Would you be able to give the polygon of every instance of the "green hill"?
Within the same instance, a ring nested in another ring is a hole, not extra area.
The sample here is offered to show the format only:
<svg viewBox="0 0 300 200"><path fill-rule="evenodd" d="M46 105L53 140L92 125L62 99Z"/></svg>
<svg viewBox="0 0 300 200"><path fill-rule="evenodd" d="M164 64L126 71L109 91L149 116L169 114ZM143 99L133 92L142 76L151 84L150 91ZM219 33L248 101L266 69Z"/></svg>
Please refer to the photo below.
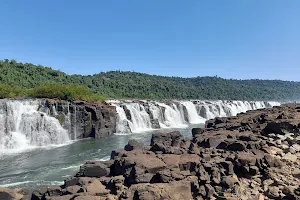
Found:
<svg viewBox="0 0 300 200"><path fill-rule="evenodd" d="M75 85L80 85L88 87L94 93L111 98L159 99L216 99L239 100L294 100L299 99L300 93L300 82L296 82L275 80L239 80L225 79L217 77L204 77L186 78L159 76L133 72L112 71L108 72L85 76L81 75L69 75L63 72L52 69L48 67L38 66L28 63L19 63L14 60L6 59L0 62L0 84L6 84L11 86L20 88L22 91L49 83Z"/></svg>

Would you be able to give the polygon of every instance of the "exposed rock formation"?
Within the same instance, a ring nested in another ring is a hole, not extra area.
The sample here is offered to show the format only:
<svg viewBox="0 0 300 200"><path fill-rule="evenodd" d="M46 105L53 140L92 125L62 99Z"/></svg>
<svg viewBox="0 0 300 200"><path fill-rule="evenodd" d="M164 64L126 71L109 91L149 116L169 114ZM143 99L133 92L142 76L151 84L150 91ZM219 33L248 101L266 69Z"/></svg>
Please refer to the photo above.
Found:
<svg viewBox="0 0 300 200"><path fill-rule="evenodd" d="M51 115L57 118L63 126L64 128L68 130L71 135L72 139L86 138L88 137L101 138L112 134L116 132L116 119L117 115L115 107L108 104L104 102L102 103L93 104L79 101L72 102L55 100L47 100L45 105L50 111Z"/></svg>
<svg viewBox="0 0 300 200"><path fill-rule="evenodd" d="M160 199L200 199L255 199L259 200L268 199L300 199L300 107L291 105L287 106L247 112L236 117L218 118L207 122L205 129L192 129L193 139L183 138L178 131L166 134L153 134L150 146L143 145L136 141L130 141L124 149L112 152L111 160L105 162L91 161L84 164L73 178L66 180L63 186L37 190L32 193L32 199L122 199L141 199L145 200Z"/></svg>

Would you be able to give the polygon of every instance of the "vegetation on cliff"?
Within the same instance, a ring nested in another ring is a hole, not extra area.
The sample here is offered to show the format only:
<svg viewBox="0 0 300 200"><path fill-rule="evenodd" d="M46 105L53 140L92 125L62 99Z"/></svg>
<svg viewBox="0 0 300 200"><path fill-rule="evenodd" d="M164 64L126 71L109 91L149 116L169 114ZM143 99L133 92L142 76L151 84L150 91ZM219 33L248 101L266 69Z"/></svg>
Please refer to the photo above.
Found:
<svg viewBox="0 0 300 200"><path fill-rule="evenodd" d="M48 98L66 100L70 101L79 100L90 102L93 102L106 100L106 97L105 97L101 95L95 94L88 88L84 86L76 85L51 84L46 84L40 85L34 88L26 89L25 90L18 87L14 87L4 84L0 84L0 99L3 98L27 97L42 98Z"/></svg>
<svg viewBox="0 0 300 200"><path fill-rule="evenodd" d="M0 99L3 98L13 98L18 96L22 96L21 93L21 92L20 88L18 88L8 85L4 84L0 84Z"/></svg>
<svg viewBox="0 0 300 200"><path fill-rule="evenodd" d="M104 96L95 94L88 88L86 86L74 85L53 84L49 83L51 84L46 84L40 85L27 91L26 96L40 98L57 98L59 99L72 101L77 100L81 100L91 102L97 101L101 101L106 99Z"/></svg>
<svg viewBox="0 0 300 200"><path fill-rule="evenodd" d="M217 77L199 77L191 78L169 77L132 72L128 72L114 71L85 76L81 75L69 75L63 72L52 69L48 67L38 66L28 63L19 63L14 60L6 59L0 62L0 84L6 84L5 88L13 86L21 89L21 94L25 94L28 89L35 88L36 92L28 92L32 96L42 96L36 91L44 90L48 87L52 87L54 83L58 85L78 85L88 87L92 93L99 95L106 96L110 98L128 98L151 99L216 99L239 100L291 100L298 99L300 94L300 82L273 80L241 80L225 79ZM51 97L56 96L50 92L58 93L61 97L61 92L49 89L48 92L43 91L43 97ZM18 96L20 93L16 92L9 93L1 91L2 97ZM63 94L62 96L68 99L70 94ZM100 98L93 95L91 98ZM77 98L71 95L71 99Z"/></svg>

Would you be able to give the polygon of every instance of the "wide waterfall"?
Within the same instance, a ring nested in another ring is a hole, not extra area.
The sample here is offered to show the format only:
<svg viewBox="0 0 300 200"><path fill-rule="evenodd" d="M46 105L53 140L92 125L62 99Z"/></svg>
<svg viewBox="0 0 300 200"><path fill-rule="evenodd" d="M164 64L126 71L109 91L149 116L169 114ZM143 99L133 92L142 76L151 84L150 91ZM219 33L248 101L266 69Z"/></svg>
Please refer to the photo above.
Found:
<svg viewBox="0 0 300 200"><path fill-rule="evenodd" d="M17 152L36 147L40 147L64 144L73 139L88 137L92 134L92 126L94 122L88 120L92 120L92 115L86 111L84 106L68 102L55 103L51 104L42 99L25 99L21 100L0 100L0 153L13 152ZM262 108L271 107L280 104L275 102L249 101L200 101L196 100L190 101L179 101L175 100L165 101L119 101L115 100L106 102L116 107L117 116L111 118L117 118L117 122L112 128L118 134L138 133L155 129L166 128L185 128L192 124L200 124L211 118L218 117L233 116L245 111ZM96 125L102 125L97 121ZM107 126L102 124L104 128Z"/></svg>
<svg viewBox="0 0 300 200"><path fill-rule="evenodd" d="M110 101L116 108L118 115L117 132L122 134L139 132L144 131L148 131L149 129L170 128L179 128L188 126L188 124L196 124L205 123L206 120L218 117L235 116L239 113L245 112L249 110L252 110L271 107L281 105L277 102L251 101L200 101L196 100L190 101L177 101Z"/></svg>
<svg viewBox="0 0 300 200"><path fill-rule="evenodd" d="M62 127L57 119L48 115L47 112L42 112L43 100L0 100L0 154L3 153L17 152L35 147L38 147L63 144L69 141L69 135L67 131Z"/></svg>

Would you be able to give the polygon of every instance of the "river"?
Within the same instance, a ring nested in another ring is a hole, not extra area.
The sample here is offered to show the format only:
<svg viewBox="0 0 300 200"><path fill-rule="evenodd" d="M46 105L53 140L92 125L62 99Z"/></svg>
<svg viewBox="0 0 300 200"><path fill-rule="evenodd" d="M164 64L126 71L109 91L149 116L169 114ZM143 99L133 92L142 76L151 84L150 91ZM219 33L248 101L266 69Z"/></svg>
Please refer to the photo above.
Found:
<svg viewBox="0 0 300 200"><path fill-rule="evenodd" d="M110 157L111 150L122 149L127 144L129 139L135 139L146 144L150 143L152 133L157 132L168 132L178 130L186 137L192 137L191 130L194 127L203 127L203 124L196 124L194 125L179 129L167 129L157 130L139 133L135 133L124 135L112 135L106 138L100 140L90 139L85 139L74 141L64 145L58 146L53 146L42 148L35 148L24 152L2 155L0 162L0 187L23 188L31 188L62 184L65 179L79 171L80 166L87 160L108 160Z"/></svg>

